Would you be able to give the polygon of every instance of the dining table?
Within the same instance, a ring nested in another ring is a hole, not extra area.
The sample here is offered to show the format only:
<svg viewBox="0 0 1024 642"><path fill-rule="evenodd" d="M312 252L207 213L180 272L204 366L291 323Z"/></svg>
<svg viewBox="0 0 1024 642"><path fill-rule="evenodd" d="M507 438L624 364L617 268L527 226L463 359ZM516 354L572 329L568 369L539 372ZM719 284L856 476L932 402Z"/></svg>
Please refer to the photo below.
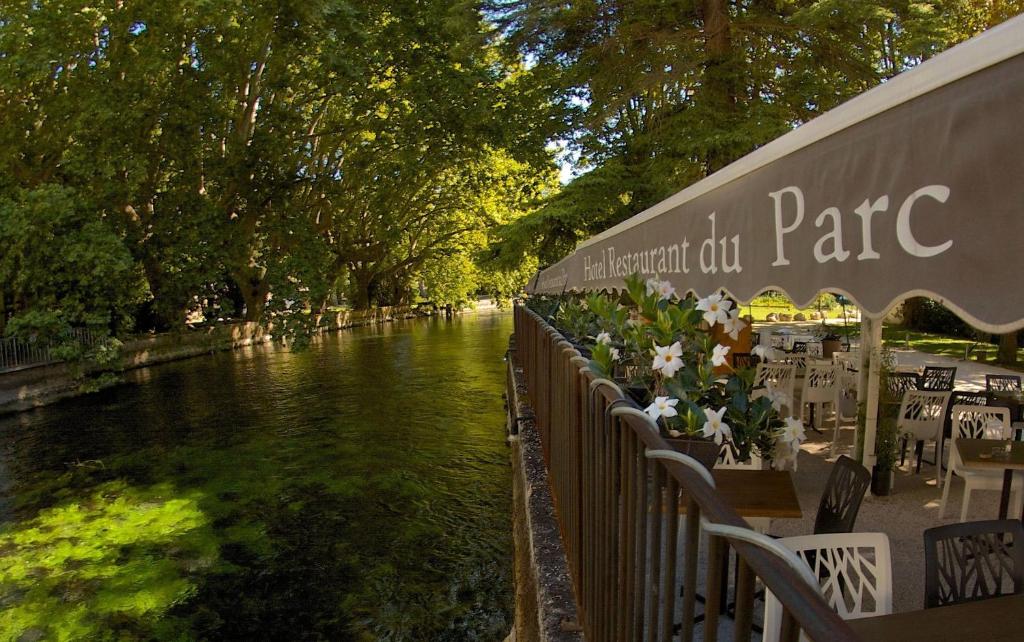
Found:
<svg viewBox="0 0 1024 642"><path fill-rule="evenodd" d="M1024 593L914 611L850 620L846 622L861 640L875 642L958 642L971 641L1000 642L1021 641L1024 637Z"/></svg>
<svg viewBox="0 0 1024 642"><path fill-rule="evenodd" d="M956 447L964 467L980 471L1003 470L1003 484L1001 494L999 513L999 519L1006 519L1009 511L1009 501L1014 471L1024 471L1024 442L1008 440L962 438L956 440ZM1009 453L1005 453L1005 446L1009 443L1011 448ZM1024 510L1020 519L1024 522Z"/></svg>
<svg viewBox="0 0 1024 642"><path fill-rule="evenodd" d="M746 518L801 519L803 515L791 472L784 471L738 468L736 469L712 469L711 473L715 483L715 490L740 516ZM719 602L719 612L726 615L729 605L727 601L728 580L721 582L721 596ZM685 514L690 501L684 488L680 495L680 514ZM723 573L728 573L728 547L723 547ZM699 615L697 621L703 620L703 615Z"/></svg>

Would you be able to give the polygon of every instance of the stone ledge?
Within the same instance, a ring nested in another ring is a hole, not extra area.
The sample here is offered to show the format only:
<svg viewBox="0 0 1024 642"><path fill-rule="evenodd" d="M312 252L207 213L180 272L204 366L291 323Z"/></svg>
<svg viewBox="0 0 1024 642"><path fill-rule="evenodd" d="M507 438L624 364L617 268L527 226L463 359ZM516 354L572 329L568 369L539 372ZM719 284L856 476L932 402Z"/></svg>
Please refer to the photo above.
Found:
<svg viewBox="0 0 1024 642"><path fill-rule="evenodd" d="M522 642L575 642L585 639L579 629L577 607L549 484L539 435L534 419L534 413L526 398L521 369L513 368L514 389L507 391L511 422L518 420L519 434L509 436L513 470L513 525L515 549L516 615L515 640ZM516 349L511 345L510 359Z"/></svg>

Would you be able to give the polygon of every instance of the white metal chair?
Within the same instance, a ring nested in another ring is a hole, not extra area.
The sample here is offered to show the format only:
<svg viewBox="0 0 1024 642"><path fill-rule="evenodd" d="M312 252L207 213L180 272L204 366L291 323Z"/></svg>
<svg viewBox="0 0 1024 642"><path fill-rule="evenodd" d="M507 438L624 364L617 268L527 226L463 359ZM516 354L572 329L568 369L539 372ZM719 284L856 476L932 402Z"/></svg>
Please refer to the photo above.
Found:
<svg viewBox="0 0 1024 642"><path fill-rule="evenodd" d="M810 567L812 575L818 578L818 584L824 598L841 617L847 620L891 614L893 610L892 601L892 564L889 538L885 533L842 533L838 534L813 535L784 538L777 541L794 552ZM763 642L775 642L779 641L782 612L782 605L769 590L765 599L765 616Z"/></svg>
<svg viewBox="0 0 1024 642"><path fill-rule="evenodd" d="M971 494L975 490L1001 490L1003 483L1003 471L984 471L965 469L956 447L956 439L964 438L1007 439L1012 435L1009 417L1009 409L1000 407L957 405L952 408L952 427L949 450L949 464L947 469L940 507L940 518L945 516L952 476L956 474L964 479L965 484L960 517L961 522L966 521ZM1010 507L1018 506L1015 500L1017 491L1011 490Z"/></svg>
<svg viewBox="0 0 1024 642"><path fill-rule="evenodd" d="M754 389L751 395L752 400L775 393L782 393L787 401L783 406L791 413L795 407L794 398L795 379L796 367L790 364L778 363L762 363L758 364L755 372Z"/></svg>
<svg viewBox="0 0 1024 642"><path fill-rule="evenodd" d="M903 451L904 455L909 442L912 438L915 443L915 451L917 458L916 469L919 473L923 454L923 447L926 441L935 441L936 463L936 479L938 486L942 486L941 463L942 456L941 447L945 414L951 392L943 391L907 390L903 396L897 418L897 428L904 436Z"/></svg>
<svg viewBox="0 0 1024 642"><path fill-rule="evenodd" d="M808 363L803 385L800 404L800 419L804 418L804 407L808 404L817 404L819 409L816 418L819 424L824 424L825 404L831 404L834 411L834 433L831 448L834 455L840 435L840 416L838 411L841 386L840 375L841 369L834 365L827 363Z"/></svg>

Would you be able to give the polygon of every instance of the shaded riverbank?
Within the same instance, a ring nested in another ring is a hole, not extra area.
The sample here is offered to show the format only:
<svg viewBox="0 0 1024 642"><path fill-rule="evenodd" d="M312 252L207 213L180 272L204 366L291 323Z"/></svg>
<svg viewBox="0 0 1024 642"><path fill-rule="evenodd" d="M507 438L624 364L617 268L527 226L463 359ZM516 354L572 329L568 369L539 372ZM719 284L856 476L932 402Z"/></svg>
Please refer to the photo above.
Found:
<svg viewBox="0 0 1024 642"><path fill-rule="evenodd" d="M511 626L510 475L502 425L503 355L512 320L507 315L467 315L450 322L432 319L348 331L325 337L299 355L264 346L134 372L137 383L0 419L2 450L0 557L0 630L4 638L39 632L55 637L129 636L147 638L373 639L500 640Z"/></svg>

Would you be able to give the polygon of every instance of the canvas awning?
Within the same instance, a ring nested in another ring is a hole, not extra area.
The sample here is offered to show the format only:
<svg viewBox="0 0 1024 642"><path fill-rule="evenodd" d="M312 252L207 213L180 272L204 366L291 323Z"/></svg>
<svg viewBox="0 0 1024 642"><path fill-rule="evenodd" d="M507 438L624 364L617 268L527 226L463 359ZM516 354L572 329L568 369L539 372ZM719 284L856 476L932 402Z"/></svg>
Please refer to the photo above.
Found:
<svg viewBox="0 0 1024 642"><path fill-rule="evenodd" d="M743 303L766 290L782 290L799 305L806 305L821 291L843 292L870 317L878 318L906 296L921 295L936 299L980 329L1000 334L1024 326L1024 300L1019 285L1024 265L1024 16L1018 17L948 51L838 107L634 217L582 243L573 254L539 274L528 288L535 293L621 288L624 277L634 272L669 279L679 292L690 291L702 296L723 289Z"/></svg>

